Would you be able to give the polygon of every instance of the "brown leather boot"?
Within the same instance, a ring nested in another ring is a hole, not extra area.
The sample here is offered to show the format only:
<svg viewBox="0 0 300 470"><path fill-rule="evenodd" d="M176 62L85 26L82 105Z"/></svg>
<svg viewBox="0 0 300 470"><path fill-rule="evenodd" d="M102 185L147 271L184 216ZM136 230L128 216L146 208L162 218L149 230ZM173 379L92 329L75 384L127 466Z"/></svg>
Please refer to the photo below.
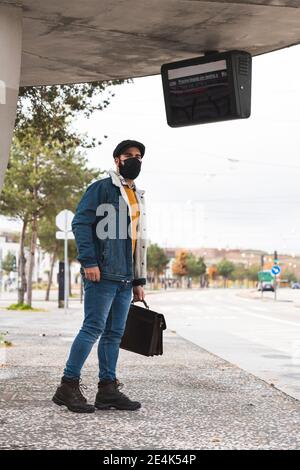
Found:
<svg viewBox="0 0 300 470"><path fill-rule="evenodd" d="M121 410L136 410L140 408L142 404L137 401L131 401L126 395L119 391L119 388L123 388L123 384L117 379L113 380L101 380L98 384L98 390L95 401L95 408L103 410L114 408Z"/></svg>
<svg viewBox="0 0 300 470"><path fill-rule="evenodd" d="M81 378L71 378L63 376L61 380L61 383L58 387L52 399L54 403L60 406L64 405L71 411L81 413L91 413L95 411L94 405L87 404L87 400L83 395L81 391L81 387L85 389L88 388L81 382Z"/></svg>

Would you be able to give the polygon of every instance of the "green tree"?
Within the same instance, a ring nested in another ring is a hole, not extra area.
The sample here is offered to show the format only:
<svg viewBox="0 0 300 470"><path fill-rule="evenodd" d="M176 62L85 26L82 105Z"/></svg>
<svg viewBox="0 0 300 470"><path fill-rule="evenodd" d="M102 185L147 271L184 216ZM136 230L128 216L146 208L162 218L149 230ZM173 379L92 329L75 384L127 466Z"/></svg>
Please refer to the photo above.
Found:
<svg viewBox="0 0 300 470"><path fill-rule="evenodd" d="M285 270L280 278L285 279L290 283L299 281L294 271Z"/></svg>
<svg viewBox="0 0 300 470"><path fill-rule="evenodd" d="M234 265L234 269L232 273L231 274L231 278L232 280L241 282L247 279L248 273L248 272L244 264L242 263L237 263Z"/></svg>
<svg viewBox="0 0 300 470"><path fill-rule="evenodd" d="M30 204L28 200L29 194L28 181L29 177L27 165L22 158L19 158L19 150L18 152L19 142L18 144L14 138L9 161L5 175L3 188L1 193L0 206L0 213L12 217L13 219L22 221L22 228L20 237L19 260L18 264L19 268L19 273L18 273L20 281L18 289L18 303L23 303L25 291L27 290L27 284L25 274L26 261L25 252L25 238L30 218L30 212L29 208Z"/></svg>
<svg viewBox="0 0 300 470"><path fill-rule="evenodd" d="M11 252L9 251L6 255L2 262L2 268L4 272L8 274L13 271L15 270L16 260L16 259L15 255Z"/></svg>
<svg viewBox="0 0 300 470"><path fill-rule="evenodd" d="M17 113L15 127L15 133L20 141L27 136L28 128L34 129L36 135L51 148L53 142L59 141L66 148L72 146L93 147L102 142L96 138L88 139L80 134L72 124L81 115L88 118L96 111L105 109L110 103L111 99L114 95L113 88L126 82L131 82L131 80L108 80L106 81L95 81L81 84L61 85L30 87L21 87L19 90L19 97L17 107Z"/></svg>
<svg viewBox="0 0 300 470"><path fill-rule="evenodd" d="M202 256L197 258L194 254L190 253L187 257L187 275L191 276L192 277L199 277L199 283L201 287L203 285L204 277L207 267Z"/></svg>
<svg viewBox="0 0 300 470"><path fill-rule="evenodd" d="M235 264L225 258L224 258L217 264L217 268L218 274L222 276L223 277L224 287L228 286L227 285L227 280L229 279L233 272L235 268Z"/></svg>
<svg viewBox="0 0 300 470"><path fill-rule="evenodd" d="M261 269L261 267L258 263L247 268L247 278L252 281L255 282L259 281L258 280L258 273Z"/></svg>
<svg viewBox="0 0 300 470"><path fill-rule="evenodd" d="M168 258L165 253L163 249L156 244L150 244L147 249L147 267L148 271L152 273L154 275L155 279L155 285L157 285L158 281L158 277L165 269L168 263Z"/></svg>

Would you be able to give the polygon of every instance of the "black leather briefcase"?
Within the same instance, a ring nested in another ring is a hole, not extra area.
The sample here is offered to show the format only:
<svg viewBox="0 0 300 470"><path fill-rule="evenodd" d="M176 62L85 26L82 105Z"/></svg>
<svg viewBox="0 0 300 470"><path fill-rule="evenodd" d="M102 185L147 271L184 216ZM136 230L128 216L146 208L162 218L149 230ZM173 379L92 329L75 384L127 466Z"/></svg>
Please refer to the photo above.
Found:
<svg viewBox="0 0 300 470"><path fill-rule="evenodd" d="M128 314L125 330L120 344L120 348L146 356L163 355L163 330L167 328L164 315L151 310L145 301L142 301L146 307L146 308L134 305L134 301L132 300Z"/></svg>

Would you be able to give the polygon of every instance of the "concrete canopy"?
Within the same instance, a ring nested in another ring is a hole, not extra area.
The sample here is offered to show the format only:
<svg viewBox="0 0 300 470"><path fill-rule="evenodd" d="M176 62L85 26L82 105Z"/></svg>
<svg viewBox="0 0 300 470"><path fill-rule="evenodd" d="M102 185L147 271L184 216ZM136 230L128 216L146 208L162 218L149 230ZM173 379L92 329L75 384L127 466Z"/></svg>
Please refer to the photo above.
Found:
<svg viewBox="0 0 300 470"><path fill-rule="evenodd" d="M21 86L32 85L66 83L134 77L158 74L162 63L200 55L206 50L210 49L222 51L233 49L247 50L253 55L261 54L289 46L300 42L300 0L146 0L49 0L0 0L0 4L20 6L22 10L23 28Z"/></svg>

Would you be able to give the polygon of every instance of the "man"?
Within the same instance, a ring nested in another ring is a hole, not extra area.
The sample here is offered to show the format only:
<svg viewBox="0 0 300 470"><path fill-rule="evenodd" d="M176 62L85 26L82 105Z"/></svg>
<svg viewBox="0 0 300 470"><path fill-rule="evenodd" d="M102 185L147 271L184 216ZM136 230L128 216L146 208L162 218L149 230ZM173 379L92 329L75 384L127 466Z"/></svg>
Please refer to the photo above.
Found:
<svg viewBox="0 0 300 470"><path fill-rule="evenodd" d="M78 205L72 223L72 230L75 237L78 253L77 259L81 264L80 270L84 285L84 320L81 328L72 345L61 381L52 400L59 405L66 405L70 411L91 413L96 409L106 409L113 407L118 409L133 410L140 408L141 404L137 401L132 401L118 389L123 385L116 377L116 366L119 353L119 347L124 331L131 300L144 300L145 296L143 287L146 283L146 253L147 247L144 190L137 189L134 180L140 172L145 149L143 144L134 140L125 140L118 144L113 153L116 169L109 171L109 177L96 181L89 186ZM87 388L82 384L80 375L82 367L96 341L100 337L98 347L99 369L98 390L94 405L88 403L80 388Z"/></svg>

